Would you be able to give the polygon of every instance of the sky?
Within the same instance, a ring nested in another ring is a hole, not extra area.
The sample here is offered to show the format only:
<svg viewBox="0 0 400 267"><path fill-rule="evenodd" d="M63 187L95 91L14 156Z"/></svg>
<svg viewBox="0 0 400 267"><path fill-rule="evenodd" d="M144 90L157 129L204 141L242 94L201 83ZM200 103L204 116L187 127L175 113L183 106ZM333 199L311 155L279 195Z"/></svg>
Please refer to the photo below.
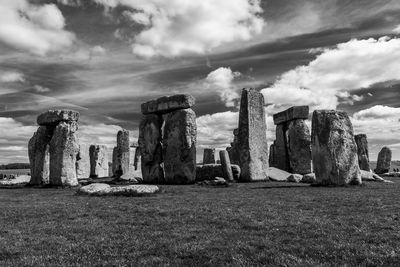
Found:
<svg viewBox="0 0 400 267"><path fill-rule="evenodd" d="M237 128L241 88L252 87L264 94L268 143L274 141L275 129L272 120L273 114L295 105L309 105L311 111L318 109L335 109L347 111L353 123L354 133L367 133L371 160L375 160L380 149L384 146L392 148L394 160L400 158L400 0L208 0L197 1L179 0L0 0L0 163L28 162L27 143L37 128L36 116L49 109L72 109L81 112L79 134L81 142L107 145L109 149L116 145L116 133L122 128L130 129L132 142L137 140L139 123L141 118L140 104L160 96L185 93L195 95L198 133L198 160L204 147L226 148L233 139L233 129Z"/></svg>

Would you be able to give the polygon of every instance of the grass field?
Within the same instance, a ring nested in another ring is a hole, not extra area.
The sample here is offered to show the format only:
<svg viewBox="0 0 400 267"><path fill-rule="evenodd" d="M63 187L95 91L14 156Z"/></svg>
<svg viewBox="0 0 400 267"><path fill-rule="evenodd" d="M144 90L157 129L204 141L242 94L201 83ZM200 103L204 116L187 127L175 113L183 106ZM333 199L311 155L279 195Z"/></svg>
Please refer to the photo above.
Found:
<svg viewBox="0 0 400 267"><path fill-rule="evenodd" d="M160 194L149 197L134 198L124 197L99 197L77 196L74 189L0 189L1 228L0 233L0 266L116 266L159 265L208 266L231 265L237 266L260 265L288 266L343 265L366 265L377 266L400 265L400 179L395 184L367 183L359 187L327 188L285 183L272 182L234 185L226 188L204 187L196 185L184 186L163 186Z"/></svg>

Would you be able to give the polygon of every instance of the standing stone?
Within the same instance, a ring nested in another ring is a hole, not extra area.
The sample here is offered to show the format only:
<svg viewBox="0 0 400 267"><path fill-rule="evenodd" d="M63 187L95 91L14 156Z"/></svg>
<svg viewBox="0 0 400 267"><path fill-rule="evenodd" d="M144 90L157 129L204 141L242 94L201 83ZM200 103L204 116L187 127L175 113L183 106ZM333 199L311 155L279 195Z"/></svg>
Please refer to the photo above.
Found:
<svg viewBox="0 0 400 267"><path fill-rule="evenodd" d="M287 142L287 135L286 137L287 129L286 124L278 124L276 128L276 139L274 143L275 145L276 168L289 172L290 172L290 164L288 151Z"/></svg>
<svg viewBox="0 0 400 267"><path fill-rule="evenodd" d="M40 126L33 136L29 141L28 146L28 151L30 163L31 178L30 183L32 185L40 185L49 183L49 144L53 133L54 127Z"/></svg>
<svg viewBox="0 0 400 267"><path fill-rule="evenodd" d="M346 112L331 110L317 110L313 112L312 123L312 156L314 172L316 176L317 183L323 185L334 185L361 184L361 173L358 165L357 146L354 139L352 124Z"/></svg>
<svg viewBox="0 0 400 267"><path fill-rule="evenodd" d="M129 131L124 129L118 132L117 137L117 146L113 152L113 159L114 175L117 179L125 175L129 175L130 155L130 150Z"/></svg>
<svg viewBox="0 0 400 267"><path fill-rule="evenodd" d="M77 122L73 121L71 122L62 122L56 126L53 136L50 143L50 184L57 186L74 186L78 185L78 182L76 174L76 161L77 155L79 151L79 143L78 138L76 132L78 128Z"/></svg>
<svg viewBox="0 0 400 267"><path fill-rule="evenodd" d="M118 156L118 148L116 147L113 148L112 157L112 175L113 177L117 176L115 174L117 169L118 159L117 154Z"/></svg>
<svg viewBox="0 0 400 267"><path fill-rule="evenodd" d="M164 114L169 113L176 110L183 109L187 109L192 107L195 103L195 99L193 96L186 94L182 94L180 95L166 96L153 100L146 102L141 105L142 114L146 115L151 114Z"/></svg>
<svg viewBox="0 0 400 267"><path fill-rule="evenodd" d="M307 174L312 172L311 161L311 136L310 131L308 127L303 119L291 120L288 124L287 137L287 142L290 170L291 172L297 174Z"/></svg>
<svg viewBox="0 0 400 267"><path fill-rule="evenodd" d="M162 152L162 134L161 130L163 122L163 120L161 116L153 114L143 116L139 128L139 139L138 141L141 158L141 170L144 183L164 183L164 173L162 165L163 161Z"/></svg>
<svg viewBox="0 0 400 267"><path fill-rule="evenodd" d="M275 141L270 145L269 156L269 166L272 167L277 167L276 164L277 166L276 153L276 148Z"/></svg>
<svg viewBox="0 0 400 267"><path fill-rule="evenodd" d="M239 116L238 139L239 155L241 171L241 181L256 181L268 179L266 171L268 167L268 146L266 136L266 128L264 104L264 98L261 93L254 89L243 89L242 92Z"/></svg>
<svg viewBox="0 0 400 267"><path fill-rule="evenodd" d="M358 158L359 166L361 170L370 171L369 157L368 146L367 136L364 134L357 134L359 135L355 135L355 140L357 145L358 151L357 149L358 154Z"/></svg>
<svg viewBox="0 0 400 267"><path fill-rule="evenodd" d="M141 156L140 147L136 147L135 149L134 158L133 163L134 161L132 173L134 178L142 178L141 181L143 178L142 174L141 161Z"/></svg>
<svg viewBox="0 0 400 267"><path fill-rule="evenodd" d="M90 148L89 152L90 156L90 177L96 178L99 177L107 177L108 175L108 162L107 147L104 145L91 145Z"/></svg>
<svg viewBox="0 0 400 267"><path fill-rule="evenodd" d="M234 181L234 179L232 171L232 167L230 161L228 152L224 150L222 150L219 152L221 163L221 164L224 176L223 177L228 181Z"/></svg>
<svg viewBox="0 0 400 267"><path fill-rule="evenodd" d="M166 183L175 184L187 184L195 182L196 170L196 139L197 135L196 116L194 111L190 109L184 109L182 110L178 110L167 114L165 121L163 141L163 153L165 177Z"/></svg>
<svg viewBox="0 0 400 267"><path fill-rule="evenodd" d="M77 122L79 118L79 112L71 110L48 110L48 111L41 114L37 117L37 121L38 125L43 126L51 126L55 127L56 126L62 122Z"/></svg>
<svg viewBox="0 0 400 267"><path fill-rule="evenodd" d="M203 164L215 164L215 149L213 148L205 148L203 154Z"/></svg>
<svg viewBox="0 0 400 267"><path fill-rule="evenodd" d="M390 171L391 165L392 151L387 147L383 147L379 153L378 156L377 162L377 166L375 172L376 174L380 174L387 173Z"/></svg>
<svg viewBox="0 0 400 267"><path fill-rule="evenodd" d="M77 155L76 167L77 177L78 179L82 179L89 178L90 174L90 162L89 149L88 145L80 143L79 148L80 146L79 151Z"/></svg>

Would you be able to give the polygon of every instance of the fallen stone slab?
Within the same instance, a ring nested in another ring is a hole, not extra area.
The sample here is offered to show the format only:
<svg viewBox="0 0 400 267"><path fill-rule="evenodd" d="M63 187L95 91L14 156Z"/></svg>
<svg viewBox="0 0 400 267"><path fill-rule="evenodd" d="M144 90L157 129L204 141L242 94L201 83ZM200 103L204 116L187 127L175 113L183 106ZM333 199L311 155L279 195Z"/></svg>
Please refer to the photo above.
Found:
<svg viewBox="0 0 400 267"><path fill-rule="evenodd" d="M159 192L159 187L154 185L133 185L121 186L111 187L109 184L95 183L82 187L78 190L78 194L88 195L93 196L140 196L152 194Z"/></svg>
<svg viewBox="0 0 400 267"><path fill-rule="evenodd" d="M229 185L229 184L224 178L220 177L217 177L212 180L204 180L206 181L197 182L197 185L202 185L217 186L221 186L228 187Z"/></svg>
<svg viewBox="0 0 400 267"><path fill-rule="evenodd" d="M302 178L301 183L313 184L316 183L316 178L315 173L311 173L303 175L303 180Z"/></svg>
<svg viewBox="0 0 400 267"><path fill-rule="evenodd" d="M299 174L291 174L287 179L288 182L298 183L302 181L303 177L303 175Z"/></svg>
<svg viewBox="0 0 400 267"><path fill-rule="evenodd" d="M37 117L37 123L42 126L55 126L59 124L61 122L69 122L76 121L76 123L79 119L79 112L71 110L50 110L41 114Z"/></svg>
<svg viewBox="0 0 400 267"><path fill-rule="evenodd" d="M292 174L283 170L273 167L269 167L268 170L268 176L270 180L275 181L285 182L289 180L288 179Z"/></svg>
<svg viewBox="0 0 400 267"><path fill-rule="evenodd" d="M400 172L387 172L389 173L384 173L379 176L383 177L400 177Z"/></svg>
<svg viewBox="0 0 400 267"><path fill-rule="evenodd" d="M163 97L143 103L141 107L142 114L146 115L154 113L159 114L164 114L180 109L185 109L190 108L195 105L195 99L193 96L186 94L181 94L179 95L167 96Z"/></svg>
<svg viewBox="0 0 400 267"><path fill-rule="evenodd" d="M2 186L7 185L15 185L26 184L30 182L31 177L28 175L20 175L22 176L18 176L13 179L6 179L0 180L0 185Z"/></svg>
<svg viewBox="0 0 400 267"><path fill-rule="evenodd" d="M299 119L308 119L309 111L309 107L307 106L294 106L284 111L277 113L273 115L274 124L276 125L284 123L292 120Z"/></svg>

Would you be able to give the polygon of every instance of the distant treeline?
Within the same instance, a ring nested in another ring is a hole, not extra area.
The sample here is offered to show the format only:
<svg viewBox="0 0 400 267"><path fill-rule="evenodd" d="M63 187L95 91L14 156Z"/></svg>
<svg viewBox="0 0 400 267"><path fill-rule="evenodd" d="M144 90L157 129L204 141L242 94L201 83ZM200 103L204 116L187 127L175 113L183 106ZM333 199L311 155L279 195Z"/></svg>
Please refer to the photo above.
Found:
<svg viewBox="0 0 400 267"><path fill-rule="evenodd" d="M30 168L30 164L28 163L9 163L11 164L0 165L0 170L19 169L28 169Z"/></svg>

